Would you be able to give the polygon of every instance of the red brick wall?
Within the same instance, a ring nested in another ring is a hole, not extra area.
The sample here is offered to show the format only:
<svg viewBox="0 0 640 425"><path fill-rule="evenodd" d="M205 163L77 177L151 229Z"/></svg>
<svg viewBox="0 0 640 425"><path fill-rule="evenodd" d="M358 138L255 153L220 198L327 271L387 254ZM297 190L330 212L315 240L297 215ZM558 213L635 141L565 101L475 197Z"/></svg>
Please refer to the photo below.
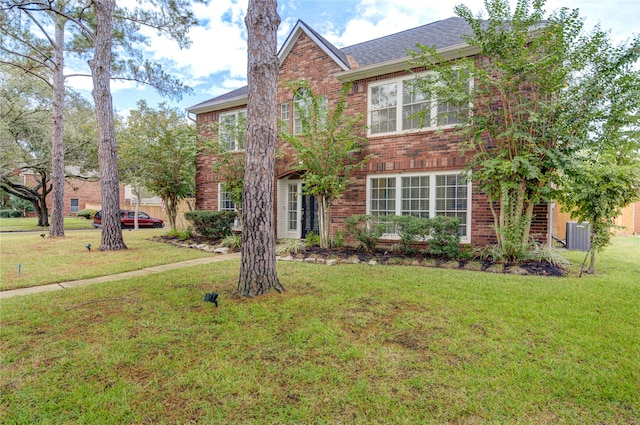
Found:
<svg viewBox="0 0 640 425"><path fill-rule="evenodd" d="M70 212L71 199L78 199L79 206L78 210L84 209L86 204L102 204L100 184L100 181L89 181L81 179L65 178L64 197L64 202L65 206L64 213L65 216L75 215ZM24 175L26 184L32 187L36 185L32 174ZM120 185L120 205L124 206L124 186ZM51 192L47 196L47 207L51 210Z"/></svg>
<svg viewBox="0 0 640 425"><path fill-rule="evenodd" d="M372 174L412 172L452 171L463 170L465 166L465 156L460 153L461 140L449 130L439 132L433 131L416 131L408 134L370 137L365 154L370 154L371 158L365 169L355 174L342 198L337 200L333 206L330 227L332 235L336 230L344 231L344 218L354 214L364 214L366 210L366 176ZM278 99L279 104L293 101L293 94L286 84L288 81L302 79L309 81L315 94L327 95L330 107L337 102L342 83L332 75L342 70L327 54L308 37L303 32L281 66ZM472 197L471 241L476 246L495 242L492 215L484 195L474 190ZM201 155L197 158L196 197L196 208L217 210L217 182L211 170L212 157ZM348 114L362 113L366 117L368 88L368 82L398 77L408 73L396 72L355 82L347 98ZM281 143L279 147L281 153L276 164L276 180L291 173L289 165L291 158ZM546 235L546 205L536 209L534 231ZM208 122L216 122L221 111L197 115L197 122L202 130ZM293 103L290 103L291 122L293 126Z"/></svg>

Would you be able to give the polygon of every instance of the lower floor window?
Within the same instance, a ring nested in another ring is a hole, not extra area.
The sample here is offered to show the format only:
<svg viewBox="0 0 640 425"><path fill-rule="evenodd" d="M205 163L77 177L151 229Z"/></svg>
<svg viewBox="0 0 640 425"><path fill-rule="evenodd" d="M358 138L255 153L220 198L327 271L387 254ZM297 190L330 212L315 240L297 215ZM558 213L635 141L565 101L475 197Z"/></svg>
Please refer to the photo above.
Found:
<svg viewBox="0 0 640 425"><path fill-rule="evenodd" d="M229 192L225 191L222 185L223 184L219 184L219 203L218 203L220 211L235 211L235 205L230 196Z"/></svg>
<svg viewBox="0 0 640 425"><path fill-rule="evenodd" d="M77 199L71 199L70 202L70 213L77 213L79 210L79 200Z"/></svg>
<svg viewBox="0 0 640 425"><path fill-rule="evenodd" d="M462 241L468 241L470 232L470 216L471 210L470 203L471 183L466 181L465 175L461 172L450 173L429 173L374 176L368 176L367 199L367 213L375 216L398 215L411 215L428 218L438 216L457 217L460 221L460 233Z"/></svg>

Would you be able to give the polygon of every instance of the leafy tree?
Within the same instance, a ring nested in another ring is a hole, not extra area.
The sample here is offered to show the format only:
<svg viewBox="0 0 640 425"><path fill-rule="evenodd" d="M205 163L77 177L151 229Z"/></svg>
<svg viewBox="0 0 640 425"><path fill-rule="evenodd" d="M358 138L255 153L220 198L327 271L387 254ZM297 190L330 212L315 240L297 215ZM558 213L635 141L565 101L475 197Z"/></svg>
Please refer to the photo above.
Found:
<svg viewBox="0 0 640 425"><path fill-rule="evenodd" d="M589 222L591 229L591 246L582 267L583 271L588 256L591 255L588 273L594 273L596 253L602 251L610 242L612 232L616 227L614 220L624 207L640 197L640 74L636 63L640 55L640 39L636 39L630 48L612 46L608 41L603 41L592 66L583 72L572 89L575 101L572 105L578 114L584 103L596 106L589 110L590 122L589 130L581 150L569 160L563 170L558 196L564 207L571 212L571 216L582 222Z"/></svg>
<svg viewBox="0 0 640 425"><path fill-rule="evenodd" d="M181 48L189 45L187 34L190 27L197 22L191 10L191 3L207 3L206 0L140 0L135 7L117 7L116 0L92 0L88 2L79 0L59 1L37 0L2 0L0 11L19 10L29 15L43 14L66 23L68 30L74 37L69 42L70 49L82 58L88 59L93 85L92 94L95 102L98 131L98 151L101 179L103 227L100 250L113 250L126 249L122 236L119 219L119 182L113 108L109 82L112 77L126 79L153 86L162 94L179 98L188 88L165 72L160 65L144 59L138 47L148 39L140 30L145 26L176 41Z"/></svg>
<svg viewBox="0 0 640 425"><path fill-rule="evenodd" d="M281 133L280 137L294 149L293 168L304 172L305 193L318 197L319 233L321 247L328 248L330 243L329 228L331 207L336 199L341 196L352 173L366 163L369 158L358 155L365 140L364 135L367 127L362 123L363 115L346 115L344 111L346 106L346 98L350 85L343 86L337 103L334 108L330 109L324 96L314 94L308 82L303 80L289 83L289 86L297 96L295 107L301 119L301 133L295 134L286 131Z"/></svg>
<svg viewBox="0 0 640 425"><path fill-rule="evenodd" d="M23 78L23 73L4 67L0 71L0 186L12 194L31 203L38 215L38 225L48 226L49 209L46 200L48 194L52 192L51 175L51 144L50 107L51 101L48 87L39 80ZM93 119L93 109L89 103L76 93L68 91L64 118L68 122L63 139L65 146L65 160L68 164L65 176L81 178L87 175L86 171L95 169L95 123ZM21 173L31 174L34 178L34 185L26 184L16 176ZM71 173L72 167L79 173Z"/></svg>
<svg viewBox="0 0 640 425"><path fill-rule="evenodd" d="M275 0L250 0L245 21L248 32L248 103L247 118L248 122L245 161L243 199L243 224L241 262L237 293L243 296L252 296L268 293L272 288L278 292L284 291L276 273L273 199L277 129L277 89L279 65L277 54L277 29L280 23Z"/></svg>
<svg viewBox="0 0 640 425"><path fill-rule="evenodd" d="M470 152L469 168L473 171L471 177L487 196L493 216L499 251L506 259L518 259L523 257L530 245L530 232L534 206L550 199L552 183L557 182L558 173L588 137L592 112L603 104L593 99L577 102L574 87L585 72L596 63L599 50L606 45L608 35L598 28L589 34L584 34L578 10L559 9L544 20L544 0L518 1L512 14L508 0L486 0L487 18L474 17L469 8L462 5L455 8L456 14L465 19L473 31L465 39L466 43L478 50L477 57L451 61L440 56L433 47L421 46L414 65L423 66L430 72L417 78L416 90L438 99L439 104L451 106L439 119L445 119L455 113L459 123L456 134L467 141L466 147ZM427 119L423 110L420 119Z"/></svg>
<svg viewBox="0 0 640 425"><path fill-rule="evenodd" d="M50 99L46 93L46 88L40 82L28 80L13 72L6 70L0 74L0 185L8 193L31 202L38 216L38 226L49 226L46 198L51 190L50 180L51 176L50 145L49 141L51 129L49 118ZM27 184L17 177L21 173L28 173L33 175L35 185Z"/></svg>
<svg viewBox="0 0 640 425"><path fill-rule="evenodd" d="M125 128L121 135L122 166L139 188L144 187L164 200L171 228L176 229L177 208L180 200L194 195L195 189L195 168L196 140L194 127L187 122L182 112L161 103L157 109L149 107L145 101L139 101L136 109L130 112Z"/></svg>
<svg viewBox="0 0 640 425"><path fill-rule="evenodd" d="M64 184L65 178L64 155L64 103L65 97L64 78L64 37L66 18L62 15L48 13L37 16L38 5L23 6L22 2L2 1L0 5L0 20L2 24L0 50L2 62L18 69L45 82L52 90L51 119L52 128L51 135L51 163L50 170L52 209L49 233L52 237L64 236ZM55 6L65 8L64 3L59 1ZM36 33L41 34L40 38Z"/></svg>

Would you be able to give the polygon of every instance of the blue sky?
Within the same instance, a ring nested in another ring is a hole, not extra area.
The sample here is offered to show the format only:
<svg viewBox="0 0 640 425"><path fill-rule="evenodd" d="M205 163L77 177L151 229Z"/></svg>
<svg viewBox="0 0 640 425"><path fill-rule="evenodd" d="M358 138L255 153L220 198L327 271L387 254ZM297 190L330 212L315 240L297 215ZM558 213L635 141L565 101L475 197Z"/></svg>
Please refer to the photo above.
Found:
<svg viewBox="0 0 640 425"><path fill-rule="evenodd" d="M183 109L242 86L246 84L246 30L244 22L248 0L210 0L210 5L193 7L196 14L202 21L202 25L191 29L192 46L187 50L180 50L173 42L159 38L150 31L151 44L145 52L151 59L162 63L166 70L181 79L194 90L194 94L183 98L180 102L173 102L157 95L154 90L129 83L112 82L113 105L123 113L134 107L139 99L146 99L149 105L154 106L163 101ZM348 46L453 16L453 9L456 4L465 4L476 13L484 10L483 0L442 1L426 0L279 0L278 10L281 20L278 37L279 47L297 21L301 19L338 47ZM612 39L621 42L640 31L640 1L633 0L547 0L545 9L549 12L561 7L577 8L586 19L585 26L590 29L600 22L602 29L611 30ZM69 86L79 90L90 98L91 82L89 78L76 78L69 81Z"/></svg>

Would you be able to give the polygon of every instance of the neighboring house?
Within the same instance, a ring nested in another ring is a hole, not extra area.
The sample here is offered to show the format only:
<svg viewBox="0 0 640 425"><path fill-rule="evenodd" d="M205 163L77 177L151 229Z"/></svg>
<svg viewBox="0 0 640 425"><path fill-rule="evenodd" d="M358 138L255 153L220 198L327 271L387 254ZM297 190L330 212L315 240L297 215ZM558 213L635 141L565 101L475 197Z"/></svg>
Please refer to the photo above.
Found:
<svg viewBox="0 0 640 425"><path fill-rule="evenodd" d="M65 206L64 211L64 216L75 216L78 211L85 209L87 205L92 206L102 204L100 182L97 175L90 178L79 178L69 177L65 178L64 197L64 202ZM36 185L33 174L23 172L20 176L24 184L32 187ZM120 204L124 206L124 186L120 185ZM49 193L46 199L49 212L51 212L51 193Z"/></svg>
<svg viewBox="0 0 640 425"><path fill-rule="evenodd" d="M347 99L347 113L362 113L366 118L369 128L365 150L371 157L365 168L354 175L341 199L337 200L332 209L330 232L344 231L344 218L355 214L394 215L410 214L430 217L441 215L458 217L461 221L462 242L477 245L484 245L495 241L491 212L485 196L474 189L472 183L464 181L461 176L465 169L465 157L460 151L461 143L453 134L452 127L457 123L454 114L444 121L436 116L443 111L455 112L448 105L411 93L409 83L412 77L407 50L415 48L415 44L434 45L447 60L473 55L478 52L464 43L462 37L471 32L464 19L454 17L345 48L337 48L302 21L298 21L279 51L280 69L278 96L280 119L289 124L289 131L298 132L300 124L294 105L295 97L286 84L289 80L308 80L316 95L326 95L329 105L335 105L341 88L347 81L353 84ZM275 205L277 238L302 238L308 231L317 229L315 199L303 194L304 175L289 169L291 158L279 142L285 154L278 157L276 164ZM195 115L200 132L207 134L207 124L233 122L239 114L245 114L247 102L247 86L188 108L188 112ZM196 209L211 210L228 210L234 208L212 171L213 156L200 154L196 161ZM547 239L548 207L545 203L536 208L532 231L540 239ZM431 120L419 129L417 121L405 118L430 102ZM232 150L240 146L223 133L222 138Z"/></svg>

